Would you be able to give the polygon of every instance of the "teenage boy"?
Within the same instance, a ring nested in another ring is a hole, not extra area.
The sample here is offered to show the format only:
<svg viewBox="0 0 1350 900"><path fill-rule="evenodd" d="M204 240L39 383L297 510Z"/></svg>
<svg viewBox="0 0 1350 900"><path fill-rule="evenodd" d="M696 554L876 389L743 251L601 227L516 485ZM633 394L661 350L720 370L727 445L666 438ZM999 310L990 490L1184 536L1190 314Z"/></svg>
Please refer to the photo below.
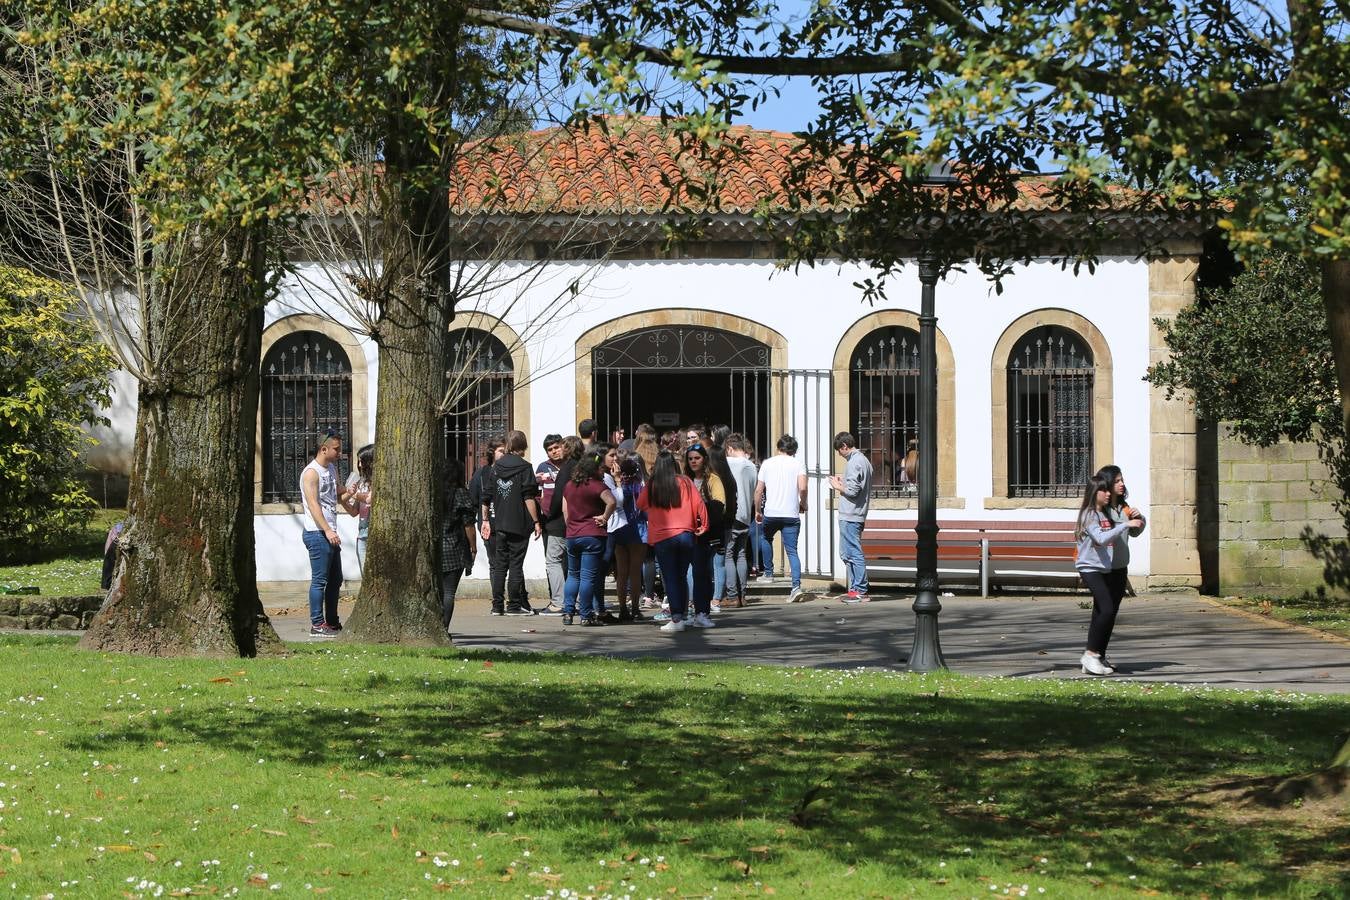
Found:
<svg viewBox="0 0 1350 900"><path fill-rule="evenodd" d="M314 458L301 472L300 485L305 512L302 516L303 539L311 565L311 582L309 590L311 637L334 637L342 630L338 614L338 599L342 580L341 543L337 530L337 507L346 500L350 490L340 484L335 463L341 458L341 440L330 432L319 439Z"/></svg>
<svg viewBox="0 0 1350 900"><path fill-rule="evenodd" d="M528 444L524 432L512 431L507 436L504 454L493 465L483 480L484 494L481 501L482 522L481 533L484 540L492 539L496 546L490 560L492 613L526 617L533 614L527 601L523 565L529 541L543 535L543 523L540 517L538 501L540 490L532 468L524 456Z"/></svg>
<svg viewBox="0 0 1350 900"><path fill-rule="evenodd" d="M544 615L562 615L566 570L565 562L566 558L565 520L560 516L550 515L554 491L560 491L562 487L557 481L566 448L562 436L557 434L548 434L544 440L544 448L548 457L536 467L535 477L540 489L539 505L544 523L543 536L546 572L551 602L540 612Z"/></svg>
<svg viewBox="0 0 1350 900"><path fill-rule="evenodd" d="M847 578L847 593L841 600L846 603L865 603L869 601L869 585L861 540L870 502L873 477L873 467L865 454L857 449L855 437L849 432L840 432L834 437L833 448L845 461L844 476L832 475L828 481L839 496L838 507L840 555L845 567Z"/></svg>

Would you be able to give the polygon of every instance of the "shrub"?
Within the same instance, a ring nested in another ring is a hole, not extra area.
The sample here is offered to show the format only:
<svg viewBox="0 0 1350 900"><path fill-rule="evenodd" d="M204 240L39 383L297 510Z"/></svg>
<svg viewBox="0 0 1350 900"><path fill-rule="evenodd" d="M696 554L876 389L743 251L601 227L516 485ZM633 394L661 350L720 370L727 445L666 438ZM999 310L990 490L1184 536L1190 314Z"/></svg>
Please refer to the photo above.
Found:
<svg viewBox="0 0 1350 900"><path fill-rule="evenodd" d="M110 374L115 362L89 321L78 314L79 301L68 288L21 269L0 266L0 510L0 562L22 557L49 542L66 539L86 523L95 504L79 478L84 468L80 450L95 442L81 426L107 422L97 411L110 402Z"/></svg>

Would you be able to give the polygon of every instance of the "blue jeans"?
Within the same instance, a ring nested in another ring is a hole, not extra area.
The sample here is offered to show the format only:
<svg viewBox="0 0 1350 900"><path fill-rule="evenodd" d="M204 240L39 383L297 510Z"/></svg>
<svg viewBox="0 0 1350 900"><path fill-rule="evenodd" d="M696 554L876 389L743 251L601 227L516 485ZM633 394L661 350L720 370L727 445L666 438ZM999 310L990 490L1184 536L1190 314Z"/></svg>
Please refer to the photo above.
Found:
<svg viewBox="0 0 1350 900"><path fill-rule="evenodd" d="M739 523L728 530L722 567L724 586L724 599L733 599L745 595L748 579L747 545L750 534L749 528Z"/></svg>
<svg viewBox="0 0 1350 900"><path fill-rule="evenodd" d="M596 582L605 551L606 539L598 537L585 536L567 539L568 571L564 592L563 610L565 615L580 614L583 618L597 615L601 612L595 603L596 594L595 590Z"/></svg>
<svg viewBox="0 0 1350 900"><path fill-rule="evenodd" d="M715 562L712 566L713 570L712 574L713 580L712 597L720 601L726 597L727 572L722 560L722 553L718 552L716 556ZM725 529L723 535L722 548L729 544L730 529Z"/></svg>
<svg viewBox="0 0 1350 900"><path fill-rule="evenodd" d="M722 558L719 553L715 553L711 545L705 540L700 539L695 542L692 561L692 597L695 614L709 615L711 611L711 600L714 594L715 586L714 571L725 571L722 565L713 566L714 559L721 563Z"/></svg>
<svg viewBox="0 0 1350 900"><path fill-rule="evenodd" d="M762 524L761 558L763 571L766 578L773 578L773 562L772 541L775 534L781 532L784 551L788 559L792 588L799 588L801 584L801 568L797 548L800 529L800 517L764 517Z"/></svg>
<svg viewBox="0 0 1350 900"><path fill-rule="evenodd" d="M332 545L323 532L307 530L303 534L303 540L308 552L311 568L311 582L309 590L309 600L311 624L336 626L340 624L338 614L338 601L342 578L342 571L340 547Z"/></svg>
<svg viewBox="0 0 1350 900"><path fill-rule="evenodd" d="M673 621L681 621L686 617L688 610L687 580L694 557L694 535L690 532L682 532L654 545L653 549L660 567Z"/></svg>
<svg viewBox="0 0 1350 900"><path fill-rule="evenodd" d="M869 586L866 570L866 563L861 544L864 522L839 520L840 556L845 565L848 590L863 594L868 594Z"/></svg>

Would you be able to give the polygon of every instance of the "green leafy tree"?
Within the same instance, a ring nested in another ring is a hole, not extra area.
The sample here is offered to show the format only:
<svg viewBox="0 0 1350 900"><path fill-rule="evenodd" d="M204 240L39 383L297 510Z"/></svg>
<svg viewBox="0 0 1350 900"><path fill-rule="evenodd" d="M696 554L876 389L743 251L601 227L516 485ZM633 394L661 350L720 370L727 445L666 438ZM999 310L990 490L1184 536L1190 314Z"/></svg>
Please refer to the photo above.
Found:
<svg viewBox="0 0 1350 900"><path fill-rule="evenodd" d="M0 251L67 284L84 297L108 347L138 382L136 437L129 501L130 523L119 544L119 565L110 596L83 639L85 647L159 654L252 655L281 647L256 595L252 497L260 338L276 248L273 223L298 207L304 169L325 147L306 127L313 81L290 77L307 46L294 9L194 2L32 2L6 6L0 51L0 112L13 127L0 136ZM324 70L312 65L308 78L324 78Z"/></svg>
<svg viewBox="0 0 1350 900"><path fill-rule="evenodd" d="M932 0L903 4L872 0L841 0L789 9L752 0L639 0L618 10L604 3L572 4L549 16L478 10L476 19L540 37L567 55L562 71L593 84L592 105L649 108L691 114L681 125L695 142L716 150L726 143L726 122L764 97L763 77L785 76L810 80L822 110L807 126L793 175L801 202L848 206L853 216L803 217L792 223L790 250L801 261L836 255L874 264L885 279L921 246L949 266L971 261L997 280L1031 256L1056 255L1067 262L1091 265L1107 239L1131 219L1212 216L1240 255L1281 249L1307 261L1318 273L1342 401L1343 430L1350 421L1350 39L1350 9L1335 0L1296 0L1280 10L1256 3L1208 0L1177 4L1163 0L1079 0L1069 5L1041 0L1000 5L977 0ZM956 183L939 192L924 184L925 173L948 162L955 164ZM684 93L659 93L651 68L670 70ZM1034 211L1019 201L1028 185L1037 198ZM1257 172L1234 187L1232 172ZM1139 192L1118 190L1121 175ZM1053 170L1053 182L1034 178Z"/></svg>
<svg viewBox="0 0 1350 900"><path fill-rule="evenodd" d="M0 266L0 506L7 511L0 519L0 557L15 559L47 542L69 534L86 524L95 504L83 485L81 449L93 443L81 426L103 422L97 411L109 403L109 374L115 362L88 321L77 316L79 301L63 286L7 266Z"/></svg>
<svg viewBox="0 0 1350 900"><path fill-rule="evenodd" d="M1284 251L1256 251L1229 286L1202 290L1198 303L1180 312L1173 320L1158 320L1171 357L1149 368L1148 380L1167 389L1169 396L1182 392L1194 398L1198 416L1229 423L1238 439L1266 447L1286 437L1296 441L1338 442L1341 432L1341 407L1330 338L1326 326L1317 267L1307 260Z"/></svg>

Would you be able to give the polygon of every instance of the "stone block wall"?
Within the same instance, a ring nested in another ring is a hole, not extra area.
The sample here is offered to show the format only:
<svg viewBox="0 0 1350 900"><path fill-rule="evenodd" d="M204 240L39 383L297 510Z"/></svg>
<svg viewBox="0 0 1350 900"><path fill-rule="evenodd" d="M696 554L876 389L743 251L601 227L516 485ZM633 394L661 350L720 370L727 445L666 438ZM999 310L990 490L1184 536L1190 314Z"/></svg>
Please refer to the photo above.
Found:
<svg viewBox="0 0 1350 900"><path fill-rule="evenodd" d="M1226 427L1219 428L1217 476L1218 494L1219 586L1224 593L1247 591L1276 595L1298 593L1322 585L1322 567L1307 551L1299 536L1307 526L1326 536L1344 536L1344 525L1332 506L1336 492L1314 444L1285 442L1264 449L1232 439Z"/></svg>
<svg viewBox="0 0 1350 900"><path fill-rule="evenodd" d="M104 595L45 597L41 596L0 596L0 628L35 630L51 629L58 630L85 630L103 602Z"/></svg>

